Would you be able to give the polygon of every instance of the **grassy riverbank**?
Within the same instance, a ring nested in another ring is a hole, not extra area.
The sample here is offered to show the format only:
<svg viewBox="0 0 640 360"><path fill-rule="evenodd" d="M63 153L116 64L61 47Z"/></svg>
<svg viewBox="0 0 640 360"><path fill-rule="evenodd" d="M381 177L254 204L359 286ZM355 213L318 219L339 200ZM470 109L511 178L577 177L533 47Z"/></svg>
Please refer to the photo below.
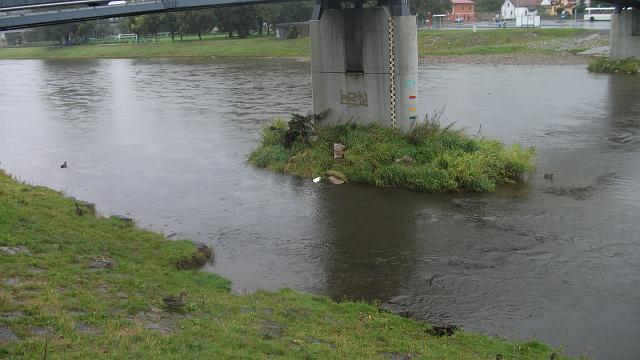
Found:
<svg viewBox="0 0 640 360"><path fill-rule="evenodd" d="M604 57L598 57L591 60L588 65L588 70L592 72L601 73L609 73L632 74L637 74L640 70L640 60L631 59L621 60L617 60L611 59Z"/></svg>
<svg viewBox="0 0 640 360"><path fill-rule="evenodd" d="M455 31L419 31L419 56L431 55L435 56L450 55L490 55L513 54L530 54L541 55L558 54L566 52L573 53L585 50L591 47L608 43L608 38L598 32L580 29L505 29L501 30L482 30L475 33L469 30Z"/></svg>
<svg viewBox="0 0 640 360"><path fill-rule="evenodd" d="M286 132L288 125L283 121L275 121L273 125L264 128L262 144L250 155L249 161L259 167L309 178L333 174L345 181L372 184L381 187L401 187L430 192L467 191L494 191L499 184L515 182L525 173L533 169L534 149L525 149L516 145L507 147L499 142L466 135L463 131L454 129L450 126L442 126L436 119L424 123L406 134L391 129L374 126L345 125L321 127L315 131L316 140L311 142L298 138L290 147L286 146ZM345 144L344 160L334 160L333 143Z"/></svg>
<svg viewBox="0 0 640 360"><path fill-rule="evenodd" d="M0 59L62 59L85 58L136 58L183 57L310 57L310 45L309 38L286 40L277 40L273 37L261 36L242 39L217 38L200 41L195 40L136 44L103 44L72 46L31 47L0 49ZM580 51L590 47L607 43L606 37L587 38L597 32L579 29L508 29L506 30L483 30L475 33L470 30L449 30L443 31L421 30L418 33L419 56L425 56L527 54L546 55Z"/></svg>
<svg viewBox="0 0 640 360"><path fill-rule="evenodd" d="M549 359L551 350L538 342L516 343L461 331L445 338L427 334L427 325L386 313L371 305L353 302L336 303L324 297L285 290L274 292L261 291L241 296L229 293L229 281L210 273L177 270L175 263L191 254L194 245L187 241L169 241L159 234L138 229L117 219L97 218L81 204L82 215L78 215L74 201L50 189L18 183L0 171L0 315L0 359L85 359L98 357L102 359L178 359L227 358L265 359L270 358L351 359L391 358L393 354L412 354L414 358L435 359L494 359L498 353L505 359ZM179 312L171 312L163 307L162 296L187 293L187 303ZM96 260L115 264L102 269L95 266Z"/></svg>
<svg viewBox="0 0 640 360"><path fill-rule="evenodd" d="M0 49L0 59L64 59L93 58L168 58L191 57L238 57L242 58L263 57L308 57L310 52L309 39L305 38L288 40L278 40L273 37L262 36L243 39L218 38L200 41L196 40L168 42L132 44L105 44L70 46L32 47Z"/></svg>

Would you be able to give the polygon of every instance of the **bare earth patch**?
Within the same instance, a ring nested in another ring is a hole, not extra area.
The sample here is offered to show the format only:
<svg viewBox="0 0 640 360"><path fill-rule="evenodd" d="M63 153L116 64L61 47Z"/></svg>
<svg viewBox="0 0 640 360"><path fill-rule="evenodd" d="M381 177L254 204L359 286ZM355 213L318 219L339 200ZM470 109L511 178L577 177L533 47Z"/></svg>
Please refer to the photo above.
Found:
<svg viewBox="0 0 640 360"><path fill-rule="evenodd" d="M5 343L16 341L20 340L19 339L13 332L10 328L4 326L0 326L0 344Z"/></svg>
<svg viewBox="0 0 640 360"><path fill-rule="evenodd" d="M97 328L96 327L86 323L82 322L78 322L75 327L76 330L81 333L89 335L100 335L101 331Z"/></svg>
<svg viewBox="0 0 640 360"><path fill-rule="evenodd" d="M177 322L185 318L185 315L182 314L165 312L160 309L152 306L148 311L141 312L137 314L132 318L129 319L134 322L142 325L147 329L157 331L164 334L168 334L175 331Z"/></svg>
<svg viewBox="0 0 640 360"><path fill-rule="evenodd" d="M11 247L3 246L1 247L0 248L0 252L2 252L9 255L16 255L22 253L29 254L29 252L27 248L23 246L17 246Z"/></svg>
<svg viewBox="0 0 640 360"><path fill-rule="evenodd" d="M34 335L40 337L49 337L55 333L51 330L51 329L43 327L37 326L31 326L30 328L29 326L29 331Z"/></svg>
<svg viewBox="0 0 640 360"><path fill-rule="evenodd" d="M0 319L5 320L12 320L20 318L24 316L24 313L21 311L13 311L9 312L4 312L0 313Z"/></svg>

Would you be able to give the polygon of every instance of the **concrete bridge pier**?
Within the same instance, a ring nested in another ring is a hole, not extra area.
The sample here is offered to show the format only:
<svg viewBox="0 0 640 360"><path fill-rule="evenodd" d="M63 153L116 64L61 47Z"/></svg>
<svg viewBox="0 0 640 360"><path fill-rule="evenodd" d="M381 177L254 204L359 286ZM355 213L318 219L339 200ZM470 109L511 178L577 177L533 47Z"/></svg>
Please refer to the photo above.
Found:
<svg viewBox="0 0 640 360"><path fill-rule="evenodd" d="M615 59L625 59L634 57L640 60L640 9L636 8L630 9L625 9L618 7L617 11L612 16L610 35L610 58Z"/></svg>
<svg viewBox="0 0 640 360"><path fill-rule="evenodd" d="M416 17L411 15L405 0L380 1L376 7L363 8L362 1L351 2L354 6L346 9L338 0L317 0L310 26L313 99L313 109L316 114L329 110L321 124L331 124L352 122L364 124L373 123L406 130L419 121L417 112L418 102L417 73L418 62Z"/></svg>

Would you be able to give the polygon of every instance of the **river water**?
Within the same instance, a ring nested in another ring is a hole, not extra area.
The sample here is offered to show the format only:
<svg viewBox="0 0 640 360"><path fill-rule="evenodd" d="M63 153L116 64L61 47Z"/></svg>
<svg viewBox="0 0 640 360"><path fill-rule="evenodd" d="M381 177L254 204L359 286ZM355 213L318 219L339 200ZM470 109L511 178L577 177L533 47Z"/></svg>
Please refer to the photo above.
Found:
<svg viewBox="0 0 640 360"><path fill-rule="evenodd" d="M260 127L274 116L310 111L310 70L307 61L263 60L184 60L0 61L0 166L22 180L59 189L68 194L97 203L100 213L129 214L145 227L212 244L217 251L216 263L207 268L232 279L237 292L286 287L342 298L391 301L393 307L417 318L438 323L461 323L466 329L518 339L536 338L572 353L602 359L640 359L640 78L631 76L590 74L581 66L420 65L419 83L422 114L446 105L446 119L485 136L538 148L537 170L525 183L502 187L493 194L427 194L350 184L337 187L252 168L246 162L247 153L258 144ZM553 181L543 179L543 173L554 173ZM71 164L65 171L58 167L64 160Z"/></svg>

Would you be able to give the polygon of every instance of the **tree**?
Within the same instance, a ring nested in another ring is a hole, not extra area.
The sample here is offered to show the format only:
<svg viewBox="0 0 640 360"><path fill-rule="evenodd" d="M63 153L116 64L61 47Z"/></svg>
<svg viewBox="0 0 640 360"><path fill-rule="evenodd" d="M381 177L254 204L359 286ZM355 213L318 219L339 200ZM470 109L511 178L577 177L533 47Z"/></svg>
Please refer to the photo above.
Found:
<svg viewBox="0 0 640 360"><path fill-rule="evenodd" d="M143 16L143 28L146 29L146 33L150 35L154 35L156 44L158 41L158 33L161 28L164 14L150 14Z"/></svg>
<svg viewBox="0 0 640 360"><path fill-rule="evenodd" d="M6 39L8 44L13 46L20 45L23 43L23 33L21 32L14 32L10 33L6 33L5 36Z"/></svg>
<svg viewBox="0 0 640 360"><path fill-rule="evenodd" d="M37 27L29 31L24 32L24 38L26 42L55 41L60 45L74 43L86 43L90 41L94 38L104 38L105 36L113 34L114 29L111 25L111 21L106 19L101 20L96 20L74 23Z"/></svg>
<svg viewBox="0 0 640 360"><path fill-rule="evenodd" d="M232 37L234 32L236 32L239 38L245 38L249 35L249 30L253 29L258 20L258 13L257 6L253 5L248 6L234 7L215 9L214 12L214 19L217 26L221 28L222 31L228 32L230 37Z"/></svg>
<svg viewBox="0 0 640 360"><path fill-rule="evenodd" d="M586 6L583 1L578 0L573 10L575 15L575 13L584 13L586 8Z"/></svg>
<svg viewBox="0 0 640 360"><path fill-rule="evenodd" d="M205 10L195 10L182 12L178 14L178 24L181 37L183 33L193 33L198 34L199 39L202 40L202 33L208 31L213 27L214 19L214 14L213 10L207 9Z"/></svg>
<svg viewBox="0 0 640 360"><path fill-rule="evenodd" d="M127 22L127 26L130 32L137 34L139 39L144 35L154 35L156 43L159 40L157 35L161 27L164 15L162 14L151 14L145 15L137 16L129 18Z"/></svg>
<svg viewBox="0 0 640 360"><path fill-rule="evenodd" d="M61 45L68 41L69 38L70 28L68 24L62 24L60 25L55 25L38 28L38 31L41 31L40 40L47 41L57 41Z"/></svg>
<svg viewBox="0 0 640 360"><path fill-rule="evenodd" d="M87 22L82 22L71 24L69 28L70 33L73 39L73 43L86 43L90 41L91 37L94 37L97 29L96 23L93 21L85 21Z"/></svg>
<svg viewBox="0 0 640 360"><path fill-rule="evenodd" d="M285 4L275 4L259 5L258 7L259 25L266 24L268 35L270 32L270 28L274 25L279 23L298 22L307 21L310 19L313 9L314 3L310 1L303 1L301 2L293 2Z"/></svg>
<svg viewBox="0 0 640 360"><path fill-rule="evenodd" d="M171 35L172 42L175 41L175 34L179 28L178 15L174 12L171 12L162 14L159 20L160 22L160 26L165 28Z"/></svg>
<svg viewBox="0 0 640 360"><path fill-rule="evenodd" d="M476 5L475 7L477 11L484 12L496 12L500 11L503 1L501 0L478 0L476 1Z"/></svg>
<svg viewBox="0 0 640 360"><path fill-rule="evenodd" d="M139 42L143 35L145 30L143 28L143 16L137 16L133 17L130 17L125 20L126 26L128 30L128 32L133 33L137 35L137 39Z"/></svg>
<svg viewBox="0 0 640 360"><path fill-rule="evenodd" d="M410 8L412 13L417 14L418 18L421 19L428 17L428 14L445 14L451 11L452 7L450 0L412 0L410 3Z"/></svg>

